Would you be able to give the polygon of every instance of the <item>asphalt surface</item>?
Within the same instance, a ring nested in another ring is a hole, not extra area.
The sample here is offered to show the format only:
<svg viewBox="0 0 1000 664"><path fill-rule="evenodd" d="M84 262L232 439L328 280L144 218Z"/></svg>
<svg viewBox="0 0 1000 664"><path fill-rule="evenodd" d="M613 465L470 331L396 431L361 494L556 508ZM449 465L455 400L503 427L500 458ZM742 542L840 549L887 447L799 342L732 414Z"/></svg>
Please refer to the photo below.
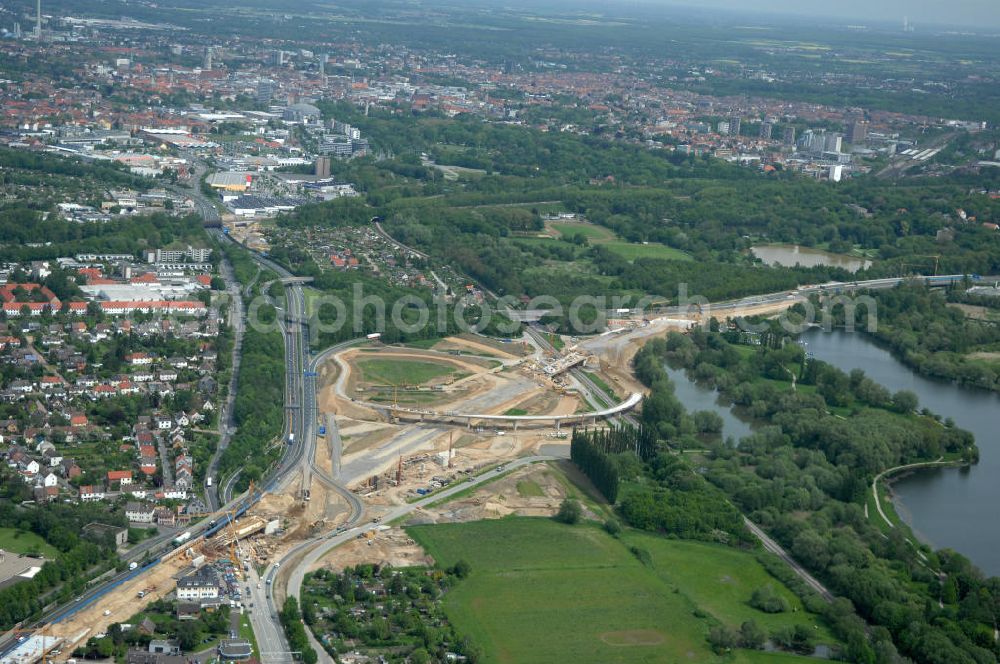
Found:
<svg viewBox="0 0 1000 664"><path fill-rule="evenodd" d="M342 344L310 359L307 324L304 320L304 295L300 284L288 284L286 288L287 311L279 323L286 346L286 405L288 412L282 438L287 441L293 433L298 437L287 445L280 461L268 475L264 485L268 491L287 485L295 471L304 472L313 464L316 441L316 394L314 378L303 376L307 366L312 372L326 354L356 342ZM289 594L298 596L302 576L312 560L317 560L337 545L356 535L359 528L372 527L373 521L361 525L363 510L360 500L337 479L326 477L348 502L352 511L344 533L333 532L300 544L290 556L308 552L289 574ZM892 288L909 278L892 278L807 286L800 289L707 305L714 311L738 315L740 309L808 296L813 293L837 293L863 289ZM292 658L278 620L271 587L265 583L261 589L264 595L255 597L252 617L260 648L268 662L291 662ZM57 621L66 614L93 602L123 580L137 574L126 571L100 583L73 601L48 611L36 625ZM194 159L193 189L182 191L194 200L197 211L208 224L219 223L220 215L214 205L203 196L198 185L206 167ZM153 558L171 549L172 535L161 535L134 546L123 558L127 562ZM796 572L826 597L830 594L757 526L748 521L748 526L767 548L783 558ZM245 495L227 499L236 480L233 476L221 493L220 509L231 510L245 506ZM257 262L285 279L295 276L268 258L250 252ZM932 285L945 285L963 280L964 274L922 278ZM193 541L211 527L211 522L205 520L188 528ZM397 508L400 514L390 513L389 520L402 516L421 505L423 501ZM690 308L666 307L659 312L666 315L687 313ZM593 392L595 385L587 379L574 375L587 391ZM507 465L530 463L546 457L520 459ZM448 497L447 491L432 496L433 501ZM321 648L316 650L323 661L330 661ZM989 282L995 277L976 279ZM466 488L470 484L462 483L457 487Z"/></svg>
<svg viewBox="0 0 1000 664"><path fill-rule="evenodd" d="M223 258L220 264L222 276L225 282L230 301L230 317L234 330L234 338L231 362L231 374L225 402L221 405L218 415L219 440L215 451L207 467L205 493L210 511L215 512L219 506L220 477L218 471L218 463L222 453L228 445L230 439L235 430L233 411L242 356L242 347L245 322L244 304L239 283L228 259ZM214 479L214 483L209 487L208 478ZM222 493L224 497L229 494Z"/></svg>
<svg viewBox="0 0 1000 664"><path fill-rule="evenodd" d="M463 482L458 483L415 502L393 507L378 520L369 520L363 523L341 527L303 543L288 552L281 561L286 578L286 596L300 597L304 577L310 568L336 548L354 539L363 537L366 532L380 528L382 521L391 522L409 514L417 509L450 497L469 488L488 482L498 477L500 473L493 469ZM501 465L504 473L531 464L546 461L554 461L567 457L553 456L531 456L518 459ZM315 639L310 629L306 628L307 633L314 648L319 656L319 663L332 664L332 659Z"/></svg>

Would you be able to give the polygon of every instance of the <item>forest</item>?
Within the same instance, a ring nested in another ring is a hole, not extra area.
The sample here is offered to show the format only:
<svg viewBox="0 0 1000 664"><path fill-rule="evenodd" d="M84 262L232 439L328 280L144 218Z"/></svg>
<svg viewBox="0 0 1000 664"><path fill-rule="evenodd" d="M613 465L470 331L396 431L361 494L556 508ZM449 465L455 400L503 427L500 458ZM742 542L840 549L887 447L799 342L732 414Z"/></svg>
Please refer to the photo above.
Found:
<svg viewBox="0 0 1000 664"><path fill-rule="evenodd" d="M877 328L869 333L867 325L857 325L856 329L872 336L888 347L905 363L923 375L989 390L1000 391L1000 336L996 319L1000 316L997 299L967 294L968 284L958 284L944 291L931 289L915 281L894 289L867 293L877 301ZM843 306L833 307L834 324L843 326L847 313ZM984 315L975 317L965 312L959 305L967 305L972 308L981 307ZM860 306L854 313L855 324L869 314Z"/></svg>
<svg viewBox="0 0 1000 664"><path fill-rule="evenodd" d="M251 480L259 480L267 470L269 463L275 460L280 449L270 445L281 434L284 420L285 355L282 336L278 330L265 331L254 325L246 325L244 331L241 362L233 408L233 416L237 424L237 429L219 459L220 476L241 469L240 486L245 486ZM247 279L252 265L244 252L226 243L224 250L233 262L235 272L240 279ZM261 323L273 322L276 314L273 306L265 305L259 311ZM259 295L259 285L255 285L250 295Z"/></svg>
<svg viewBox="0 0 1000 664"><path fill-rule="evenodd" d="M756 346L741 345L745 335L718 327L648 342L633 360L637 376L652 389L643 406L643 422L658 427L662 444L671 447L685 435L684 415L663 367L666 362L685 369L693 377L718 389L723 398L742 407L764 425L736 445L703 440L703 452L694 453L706 479L840 597L824 610L834 630L847 645L847 660L859 662L902 662L902 655L916 662L995 662L999 653L992 631L1000 605L1000 579L987 579L962 555L915 545L899 528L883 533L865 514L862 503L874 474L900 463L944 457L959 463L974 463L979 455L971 435L922 412L912 392L890 393L857 370L848 374L806 356L801 347L776 330Z"/></svg>
<svg viewBox="0 0 1000 664"><path fill-rule="evenodd" d="M286 228L367 223L376 216L395 238L453 266L499 295L553 295L565 302L576 296L653 295L672 303L682 283L691 293L718 300L792 289L797 285L914 274L1000 274L1000 234L961 218L984 220L1000 218L1000 200L986 195L982 187L1000 186L999 180L987 172L973 184L965 174L891 182L862 177L834 185L779 171L768 175L725 163L606 139L490 123L466 116L449 119L431 113L415 116L374 109L366 116L348 104L323 103L325 114L359 127L388 158L366 158L336 165L337 176L357 183L365 198L307 206L279 220ZM543 211L567 211L613 232L618 242L666 246L686 257L625 257L598 243L541 241ZM869 259L871 266L855 274L838 267L764 267L749 251L752 245L789 242ZM480 168L484 173L444 182L439 172L420 163L422 153L441 163Z"/></svg>

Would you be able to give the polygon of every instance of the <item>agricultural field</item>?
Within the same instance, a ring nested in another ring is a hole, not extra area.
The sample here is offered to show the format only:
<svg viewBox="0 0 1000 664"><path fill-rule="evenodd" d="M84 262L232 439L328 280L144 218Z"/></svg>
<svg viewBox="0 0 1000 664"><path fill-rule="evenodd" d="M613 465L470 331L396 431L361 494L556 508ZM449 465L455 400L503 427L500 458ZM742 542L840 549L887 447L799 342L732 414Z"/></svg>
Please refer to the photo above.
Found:
<svg viewBox="0 0 1000 664"><path fill-rule="evenodd" d="M56 558L60 553L40 536L34 533L12 528L0 528L0 550L20 554L38 554L47 559L51 560Z"/></svg>
<svg viewBox="0 0 1000 664"><path fill-rule="evenodd" d="M747 606L743 591L765 581L760 575L766 574L749 553L640 535L633 535L653 557L648 567L629 551L629 541L618 541L593 524L569 526L541 518L508 518L500 520L412 527L406 530L443 567L464 559L471 565L471 574L446 595L444 610L460 634L468 635L487 652L487 663L572 661L578 664L613 662L796 662L806 658L742 651L719 657L711 650L706 638L711 626L751 613L762 626L769 616ZM686 581L683 586L666 573L668 565L694 557L701 572L715 578L732 577L735 590L710 592L700 584ZM812 617L799 611L799 621L812 622ZM684 545L676 552L671 551L675 545ZM781 583L769 580L777 589Z"/></svg>

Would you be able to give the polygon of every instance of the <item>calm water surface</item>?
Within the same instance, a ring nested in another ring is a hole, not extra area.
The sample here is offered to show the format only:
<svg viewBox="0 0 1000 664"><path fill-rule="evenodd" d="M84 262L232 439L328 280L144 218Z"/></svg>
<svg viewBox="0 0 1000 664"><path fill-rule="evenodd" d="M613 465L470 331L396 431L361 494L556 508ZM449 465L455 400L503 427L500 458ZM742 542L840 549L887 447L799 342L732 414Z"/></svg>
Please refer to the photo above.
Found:
<svg viewBox="0 0 1000 664"><path fill-rule="evenodd" d="M952 548L964 554L989 575L1000 576L1000 519L997 514L1000 496L1000 395L933 380L918 375L895 358L891 353L860 333L810 331L802 335L810 354L847 372L855 368L863 369L869 377L892 391L907 389L917 394L921 404L944 417L952 417L957 426L973 432L980 451L981 461L970 469L947 468L922 471L893 483L897 508L900 514L922 539L936 548Z"/></svg>
<svg viewBox="0 0 1000 664"><path fill-rule="evenodd" d="M822 266L831 266L840 267L850 271L855 272L870 265L870 261L843 254L838 254L812 248L797 245L777 244L753 246L750 251L768 265L776 264L786 267L793 267L798 264L804 267Z"/></svg>
<svg viewBox="0 0 1000 664"><path fill-rule="evenodd" d="M683 369L674 369L669 366L663 365L675 387L675 394L679 400L685 407L689 413L701 410L716 412L723 419L723 428L722 435L723 439L731 437L736 441L753 433L751 424L737 416L731 407L719 401L719 393L712 388L698 384L687 377Z"/></svg>

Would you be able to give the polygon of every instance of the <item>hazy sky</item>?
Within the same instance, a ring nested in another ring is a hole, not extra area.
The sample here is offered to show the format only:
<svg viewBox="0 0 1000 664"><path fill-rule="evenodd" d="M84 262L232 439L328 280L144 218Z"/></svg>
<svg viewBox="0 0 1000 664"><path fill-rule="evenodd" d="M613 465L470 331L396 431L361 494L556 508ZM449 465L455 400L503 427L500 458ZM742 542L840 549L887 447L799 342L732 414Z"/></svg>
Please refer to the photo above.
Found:
<svg viewBox="0 0 1000 664"><path fill-rule="evenodd" d="M942 25L963 25L994 28L1000 27L1000 0L693 0L663 0L669 4L705 7L715 7L747 11L763 10L769 12L830 17L838 17L852 23L864 23L868 21L898 21L901 25L904 15L919 29L921 24L927 27Z"/></svg>

